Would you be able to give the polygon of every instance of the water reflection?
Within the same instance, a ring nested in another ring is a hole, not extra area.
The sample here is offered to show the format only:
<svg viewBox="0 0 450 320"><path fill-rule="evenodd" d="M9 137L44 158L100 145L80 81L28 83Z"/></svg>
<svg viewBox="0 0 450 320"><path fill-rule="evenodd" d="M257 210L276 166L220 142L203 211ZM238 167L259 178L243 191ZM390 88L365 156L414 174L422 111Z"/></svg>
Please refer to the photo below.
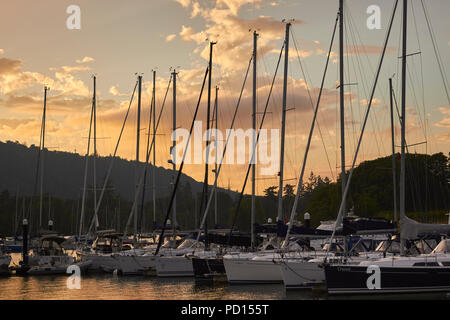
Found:
<svg viewBox="0 0 450 320"><path fill-rule="evenodd" d="M0 278L0 299L144 299L155 300L186 299L190 300L211 299L219 300L228 299L250 300L255 299L309 299L314 298L309 291L286 295L283 285L266 285L230 286L225 283L214 283L208 284L195 282L192 278L165 279L146 277L116 277L109 275L85 275L81 281L81 289L68 289L66 284L67 276L16 277Z"/></svg>

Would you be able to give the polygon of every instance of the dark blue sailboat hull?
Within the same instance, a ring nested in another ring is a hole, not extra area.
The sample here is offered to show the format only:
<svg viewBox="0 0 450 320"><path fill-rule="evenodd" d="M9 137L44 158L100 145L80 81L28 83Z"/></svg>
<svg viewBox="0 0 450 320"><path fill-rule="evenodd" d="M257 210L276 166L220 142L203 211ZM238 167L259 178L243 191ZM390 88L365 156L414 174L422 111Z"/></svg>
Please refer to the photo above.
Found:
<svg viewBox="0 0 450 320"><path fill-rule="evenodd" d="M450 266L392 267L380 267L380 284L379 288L371 288L369 277L372 275L368 270L368 266L325 265L325 273L327 288L329 294L368 294L391 293L404 293L450 291Z"/></svg>

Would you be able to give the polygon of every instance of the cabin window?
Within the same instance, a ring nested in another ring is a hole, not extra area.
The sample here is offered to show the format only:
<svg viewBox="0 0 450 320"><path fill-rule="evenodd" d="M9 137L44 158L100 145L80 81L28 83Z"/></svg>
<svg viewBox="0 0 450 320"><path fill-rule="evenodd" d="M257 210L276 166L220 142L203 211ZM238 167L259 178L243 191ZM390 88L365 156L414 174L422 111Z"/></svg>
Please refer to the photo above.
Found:
<svg viewBox="0 0 450 320"><path fill-rule="evenodd" d="M443 261L445 262L441 262L443 266L450 266L450 261Z"/></svg>

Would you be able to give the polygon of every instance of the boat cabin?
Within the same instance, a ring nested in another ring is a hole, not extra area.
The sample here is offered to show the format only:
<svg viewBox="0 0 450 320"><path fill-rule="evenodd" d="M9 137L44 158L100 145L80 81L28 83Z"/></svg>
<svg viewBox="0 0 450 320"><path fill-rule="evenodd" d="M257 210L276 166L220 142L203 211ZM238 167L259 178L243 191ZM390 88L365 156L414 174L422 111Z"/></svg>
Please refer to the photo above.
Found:
<svg viewBox="0 0 450 320"><path fill-rule="evenodd" d="M123 243L123 234L117 232L113 230L106 230L97 232L97 236L95 240L92 245L92 250L97 253L101 253L106 254L129 250L131 249L131 246Z"/></svg>
<svg viewBox="0 0 450 320"><path fill-rule="evenodd" d="M56 235L45 235L40 237L39 241L39 245L36 251L37 255L42 256L65 256L66 254L64 250L61 245L66 239L64 237Z"/></svg>

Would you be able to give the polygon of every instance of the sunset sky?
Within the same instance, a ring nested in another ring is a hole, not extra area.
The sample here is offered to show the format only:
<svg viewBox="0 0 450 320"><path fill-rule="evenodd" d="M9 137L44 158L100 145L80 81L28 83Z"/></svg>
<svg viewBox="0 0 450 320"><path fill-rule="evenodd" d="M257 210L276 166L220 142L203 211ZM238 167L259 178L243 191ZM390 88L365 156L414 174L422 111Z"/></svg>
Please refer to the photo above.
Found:
<svg viewBox="0 0 450 320"><path fill-rule="evenodd" d="M151 92L151 70L157 68L157 114L160 109L172 66L179 72L177 126L189 129L208 59L210 40L217 41L214 51L213 86L219 85L219 129L226 130L229 126L252 51L252 30L258 30L258 113L263 110L284 36L285 24L280 21L293 19L290 49L288 89L286 136L285 182L296 185L312 118L312 106L307 90L308 86L315 104L338 7L338 0L315 1L309 0L136 0L130 1L108 0L55 0L33 1L2 1L0 15L0 139L38 145L43 103L43 85L49 85L46 145L49 149L86 154L92 91L92 74L97 75L98 111L98 151L100 155L112 155L138 73L143 73L144 82L141 147L143 160ZM422 52L408 57L407 102L407 143L412 144L427 141L408 150L420 153L450 152L450 106L446 96L420 0L412 0L409 7L408 26L408 53ZM347 0L345 6L345 83L358 83L346 87L346 163L351 164L394 0ZM358 162L388 155L391 151L388 78L393 76L396 98L400 102L400 52L401 0L399 5ZM335 180L340 164L338 110L338 39L336 35L318 118L322 139L316 127L307 170ZM447 73L450 62L450 3L446 0L423 0L430 16L443 66ZM171 127L172 91L170 91L157 135L157 165L168 168ZM281 128L282 72L280 68L264 128ZM118 155L133 160L136 146L136 104L133 104ZM219 186L241 190L246 165L225 165L219 182ZM251 128L251 80L249 76L235 127L245 129ZM81 7L81 30L68 30L66 8L73 3ZM375 4L381 7L381 30L369 30L366 25L367 7ZM261 195L267 186L278 184L277 177L259 175L257 193ZM184 172L199 180L203 179L204 165L186 165ZM206 119L206 92L204 92L198 120ZM305 80L298 60L308 72ZM399 134L399 123L396 119L396 129Z"/></svg>

